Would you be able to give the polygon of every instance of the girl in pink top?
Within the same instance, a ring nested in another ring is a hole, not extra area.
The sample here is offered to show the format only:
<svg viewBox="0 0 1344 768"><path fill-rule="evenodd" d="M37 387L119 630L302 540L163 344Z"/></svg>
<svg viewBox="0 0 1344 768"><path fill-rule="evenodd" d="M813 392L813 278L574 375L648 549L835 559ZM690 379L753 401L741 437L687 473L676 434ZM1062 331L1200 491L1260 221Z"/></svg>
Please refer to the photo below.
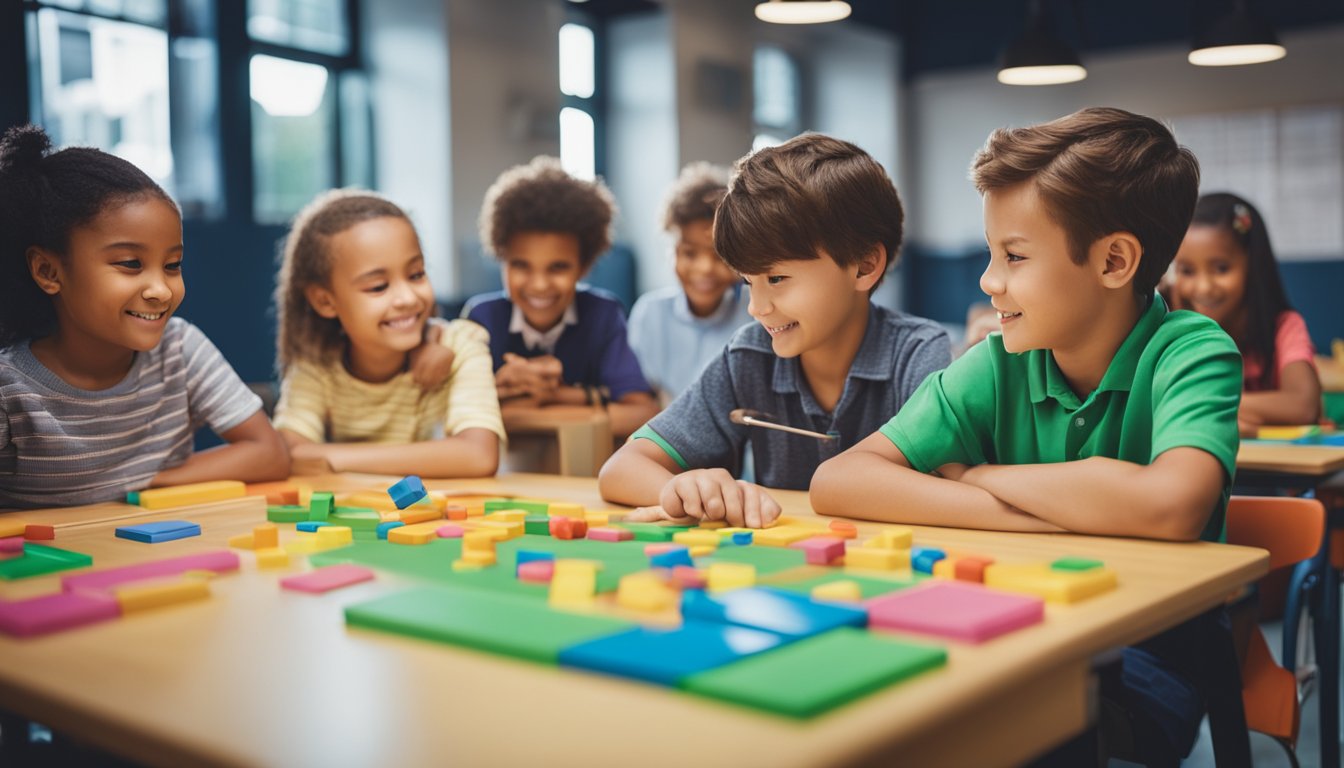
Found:
<svg viewBox="0 0 1344 768"><path fill-rule="evenodd" d="M1260 425L1291 425L1315 423L1320 417L1321 386L1314 362L1314 351L1303 317L1291 308L1284 290L1263 218L1252 204L1228 192L1200 196L1191 225L1174 260L1173 295L1180 308L1191 309L1215 319L1237 343L1244 357L1243 395L1238 417L1242 435L1253 435Z"/></svg>

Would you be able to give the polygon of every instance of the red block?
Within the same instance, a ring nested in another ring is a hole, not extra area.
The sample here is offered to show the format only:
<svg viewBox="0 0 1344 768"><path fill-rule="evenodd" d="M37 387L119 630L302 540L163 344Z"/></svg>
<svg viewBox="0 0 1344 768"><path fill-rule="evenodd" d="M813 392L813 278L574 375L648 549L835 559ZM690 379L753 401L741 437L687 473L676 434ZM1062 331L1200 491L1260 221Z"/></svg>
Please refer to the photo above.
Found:
<svg viewBox="0 0 1344 768"><path fill-rule="evenodd" d="M956 580L980 583L984 582L984 570L986 566L995 563L993 558L974 556L965 556L956 558L954 574Z"/></svg>
<svg viewBox="0 0 1344 768"><path fill-rule="evenodd" d="M560 539L578 539L585 538L588 528L586 521L565 517L552 517L549 521L549 529L552 537Z"/></svg>
<svg viewBox="0 0 1344 768"><path fill-rule="evenodd" d="M27 524L25 528L24 538L28 540L51 540L55 539L55 535L54 526L50 525Z"/></svg>

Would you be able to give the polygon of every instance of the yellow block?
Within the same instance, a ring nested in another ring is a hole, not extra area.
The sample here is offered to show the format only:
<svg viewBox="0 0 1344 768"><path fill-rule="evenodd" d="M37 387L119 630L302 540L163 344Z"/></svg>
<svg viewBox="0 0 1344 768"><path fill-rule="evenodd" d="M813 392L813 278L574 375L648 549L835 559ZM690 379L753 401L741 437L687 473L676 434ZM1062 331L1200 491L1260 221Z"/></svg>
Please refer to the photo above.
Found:
<svg viewBox="0 0 1344 768"><path fill-rule="evenodd" d="M854 569L879 570L888 571L902 569L908 569L910 565L910 551L899 549L882 549L867 547L855 547L847 550L844 557L845 570Z"/></svg>
<svg viewBox="0 0 1344 768"><path fill-rule="evenodd" d="M875 536L867 540L864 546L886 549L910 549L913 541L913 531L908 528L888 528L882 530Z"/></svg>
<svg viewBox="0 0 1344 768"><path fill-rule="evenodd" d="M485 516L487 521L502 522L523 522L527 516L527 512L523 510L511 509L503 509Z"/></svg>
<svg viewBox="0 0 1344 768"><path fill-rule="evenodd" d="M703 547L718 548L721 538L714 530L697 530L678 531L673 536L673 542L690 547Z"/></svg>
<svg viewBox="0 0 1344 768"><path fill-rule="evenodd" d="M934 563L932 573L933 577L945 579L955 580L956 576L956 558L950 557L947 557Z"/></svg>
<svg viewBox="0 0 1344 768"><path fill-rule="evenodd" d="M258 568L265 569L270 569L283 568L288 566L290 561L289 553L283 549L276 548L274 549L264 549L256 551L256 559Z"/></svg>
<svg viewBox="0 0 1344 768"><path fill-rule="evenodd" d="M353 543L353 536L352 529L346 526L329 525L318 528L315 535L319 545L326 549L342 547Z"/></svg>
<svg viewBox="0 0 1344 768"><path fill-rule="evenodd" d="M717 548L710 546L699 545L689 547L688 552L692 558L709 556L715 552Z"/></svg>
<svg viewBox="0 0 1344 768"><path fill-rule="evenodd" d="M328 548L324 546L316 535L311 533L300 533L299 535L284 544L283 549L286 553L307 555L322 551Z"/></svg>
<svg viewBox="0 0 1344 768"><path fill-rule="evenodd" d="M0 538L22 537L26 530L26 522L19 520L0 520Z"/></svg>
<svg viewBox="0 0 1344 768"><path fill-rule="evenodd" d="M1256 438L1263 440L1294 440L1318 432L1320 428L1313 426L1268 426L1258 428Z"/></svg>
<svg viewBox="0 0 1344 768"><path fill-rule="evenodd" d="M497 561L495 551L470 550L472 551L462 551L461 560L477 566L482 566L494 565Z"/></svg>
<svg viewBox="0 0 1344 768"><path fill-rule="evenodd" d="M756 572L755 567L749 564L725 562L720 563L716 562L710 564L705 571L708 589L712 592L717 592L752 587L756 580Z"/></svg>
<svg viewBox="0 0 1344 768"><path fill-rule="evenodd" d="M437 510L432 508L422 508L417 505L400 511L400 520L408 525L418 523L443 519L441 510Z"/></svg>
<svg viewBox="0 0 1344 768"><path fill-rule="evenodd" d="M1116 572L1109 568L1102 567L1084 571L1059 571L1051 569L1048 563L1027 564L991 564L984 569L985 586L1014 592L1026 593L1041 597L1049 602L1065 604L1077 602L1115 588L1118 582Z"/></svg>
<svg viewBox="0 0 1344 768"><path fill-rule="evenodd" d="M425 544L437 538L437 530L440 526L439 521L429 523L420 523L413 525L394 528L388 531L387 540L392 543L401 544Z"/></svg>
<svg viewBox="0 0 1344 768"><path fill-rule="evenodd" d="M811 596L814 600L844 602L860 602L862 598L862 590L857 582L846 580L839 580L814 587L811 592Z"/></svg>
<svg viewBox="0 0 1344 768"><path fill-rule="evenodd" d="M759 546L785 547L792 543L819 535L828 535L824 529L815 529L800 525L788 525L781 527L777 526L772 528L761 529L754 532L752 543Z"/></svg>
<svg viewBox="0 0 1344 768"><path fill-rule="evenodd" d="M485 530L472 530L464 533L462 549L464 553L471 552L488 552L493 555L498 535L497 531Z"/></svg>
<svg viewBox="0 0 1344 768"><path fill-rule="evenodd" d="M255 533L246 533L233 536L228 539L228 546L234 548L251 549L255 549Z"/></svg>
<svg viewBox="0 0 1344 768"><path fill-rule="evenodd" d="M298 500L298 506L310 507L313 492L313 488L310 486L301 484L297 486Z"/></svg>
<svg viewBox="0 0 1344 768"><path fill-rule="evenodd" d="M495 515L485 516L476 530L487 531L502 531L504 535L500 540L510 540L522 536L525 531L525 524L522 520L516 521L499 521L494 519Z"/></svg>
<svg viewBox="0 0 1344 768"><path fill-rule="evenodd" d="M253 547L262 549L267 548L273 548L278 546L278 526L270 522L254 526L252 535L253 539Z"/></svg>
<svg viewBox="0 0 1344 768"><path fill-rule="evenodd" d="M585 513L583 518L589 527L602 527L607 525L610 521L610 513L603 511L589 511Z"/></svg>
<svg viewBox="0 0 1344 768"><path fill-rule="evenodd" d="M731 538L735 533L752 533L753 529L738 527L725 527L714 529L714 532L723 539Z"/></svg>
<svg viewBox="0 0 1344 768"><path fill-rule="evenodd" d="M553 605L586 606L593 602L596 589L596 564L589 561L561 559L556 561L547 601Z"/></svg>
<svg viewBox="0 0 1344 768"><path fill-rule="evenodd" d="M548 506L548 515L555 516L568 517L578 519L585 519L585 509L583 505L572 503L551 502Z"/></svg>
<svg viewBox="0 0 1344 768"><path fill-rule="evenodd" d="M160 509L206 503L244 497L246 490L245 485L238 481L214 481L208 482L142 490L139 495L140 506L147 509Z"/></svg>
<svg viewBox="0 0 1344 768"><path fill-rule="evenodd" d="M620 579L617 592L617 602L620 606L637 611L658 612L672 608L677 603L678 593L664 584L661 578L651 572L645 571L626 575Z"/></svg>
<svg viewBox="0 0 1344 768"><path fill-rule="evenodd" d="M720 530L727 527L727 523L722 520L701 520L697 527L702 530Z"/></svg>
<svg viewBox="0 0 1344 768"><path fill-rule="evenodd" d="M482 564L463 559L459 559L452 562L452 568L454 572L475 571L479 571L489 564L493 564L493 562L486 564Z"/></svg>
<svg viewBox="0 0 1344 768"><path fill-rule="evenodd" d="M205 580L189 579L166 584L121 587L113 591L123 614L207 598L210 594L209 585Z"/></svg>

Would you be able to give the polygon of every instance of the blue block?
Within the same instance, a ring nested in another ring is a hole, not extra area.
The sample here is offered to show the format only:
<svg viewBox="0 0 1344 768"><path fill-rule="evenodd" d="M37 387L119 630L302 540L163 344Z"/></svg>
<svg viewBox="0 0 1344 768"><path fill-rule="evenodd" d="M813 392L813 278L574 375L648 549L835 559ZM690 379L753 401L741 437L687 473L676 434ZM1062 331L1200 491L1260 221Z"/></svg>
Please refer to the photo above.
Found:
<svg viewBox="0 0 1344 768"><path fill-rule="evenodd" d="M126 503L132 505L140 505L140 492L137 491L127 492L126 499Z"/></svg>
<svg viewBox="0 0 1344 768"><path fill-rule="evenodd" d="M378 539L385 540L387 539L388 531L394 528L403 526L405 524L400 521L390 521L379 523L376 528L376 534Z"/></svg>
<svg viewBox="0 0 1344 768"><path fill-rule="evenodd" d="M398 509L405 509L423 498L427 495L422 481L418 476L410 475L398 481L388 488L388 493Z"/></svg>
<svg viewBox="0 0 1344 768"><path fill-rule="evenodd" d="M302 521L295 524L298 531L309 532L315 532L318 528L330 525L330 523L318 521Z"/></svg>
<svg viewBox="0 0 1344 768"><path fill-rule="evenodd" d="M688 548L684 547L679 547L650 556L650 563L652 567L672 568L679 565L693 567L694 565Z"/></svg>
<svg viewBox="0 0 1344 768"><path fill-rule="evenodd" d="M867 610L842 604L815 602L805 595L766 588L747 588L710 595L703 592L688 590L683 593L682 614L685 619L750 627L776 633L791 639L800 639L843 626L865 627L867 623Z"/></svg>
<svg viewBox="0 0 1344 768"><path fill-rule="evenodd" d="M201 530L198 524L185 521L160 521L149 523L118 527L115 531L115 537L146 543L156 543L201 535Z"/></svg>
<svg viewBox="0 0 1344 768"><path fill-rule="evenodd" d="M563 665L634 678L674 687L691 675L719 667L784 644L786 639L772 633L746 628L692 621L687 620L678 629L637 628L564 648L559 652L559 663Z"/></svg>
<svg viewBox="0 0 1344 768"><path fill-rule="evenodd" d="M927 574L932 574L934 564L937 562L946 558L946 554L943 550L935 548L923 548L917 547L912 550L911 563L912 561L912 570Z"/></svg>
<svg viewBox="0 0 1344 768"><path fill-rule="evenodd" d="M734 545L744 546L751 545L753 542L754 536L752 532L748 531L732 533L731 540Z"/></svg>

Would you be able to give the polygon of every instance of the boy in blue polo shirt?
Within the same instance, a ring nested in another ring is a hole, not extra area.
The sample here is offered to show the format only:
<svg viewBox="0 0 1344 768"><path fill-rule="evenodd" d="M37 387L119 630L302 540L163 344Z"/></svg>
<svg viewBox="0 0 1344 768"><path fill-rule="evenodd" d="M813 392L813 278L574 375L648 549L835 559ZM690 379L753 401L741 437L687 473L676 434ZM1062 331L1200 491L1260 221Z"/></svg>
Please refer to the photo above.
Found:
<svg viewBox="0 0 1344 768"><path fill-rule="evenodd" d="M619 301L609 293L578 283L610 244L616 202L601 181L582 181L565 172L557 159L543 156L505 171L487 191L480 218L481 240L502 264L503 291L473 297L464 308L463 316L484 326L489 333L501 409L555 405L606 405L614 434L624 438L658 411L652 392L629 345L624 315Z"/></svg>
<svg viewBox="0 0 1344 768"><path fill-rule="evenodd" d="M982 194L990 260L980 282L999 315L1001 329L927 381L881 430L818 469L811 486L811 501L818 513L906 523L1027 531L1058 531L1177 540L1220 540L1238 445L1237 424L1241 363L1235 344L1214 322L1190 312L1170 312L1154 290L1181 242L1196 203L1199 175L1197 162L1158 121L1116 109L1088 109L1039 126L994 132L974 160L972 178ZM1162 763L1190 752L1204 708L1191 682L1200 650L1187 626L1125 651L1122 701L1126 710L1148 714L1130 722L1136 751Z"/></svg>
<svg viewBox="0 0 1344 768"><path fill-rule="evenodd" d="M880 165L857 146L818 134L807 134L740 159L714 221L714 247L748 285L750 314L758 322L741 328L687 390L634 435L603 467L599 483L604 499L640 507L632 519L722 519L735 526L762 527L777 518L780 507L761 486L803 490L819 463L878 428L930 374L950 362L950 340L938 324L872 305L870 296L894 261L902 238L902 208L894 186ZM729 416L735 408L769 413L768 420L836 438L823 439L734 423ZM750 444L758 485L738 479Z"/></svg>

